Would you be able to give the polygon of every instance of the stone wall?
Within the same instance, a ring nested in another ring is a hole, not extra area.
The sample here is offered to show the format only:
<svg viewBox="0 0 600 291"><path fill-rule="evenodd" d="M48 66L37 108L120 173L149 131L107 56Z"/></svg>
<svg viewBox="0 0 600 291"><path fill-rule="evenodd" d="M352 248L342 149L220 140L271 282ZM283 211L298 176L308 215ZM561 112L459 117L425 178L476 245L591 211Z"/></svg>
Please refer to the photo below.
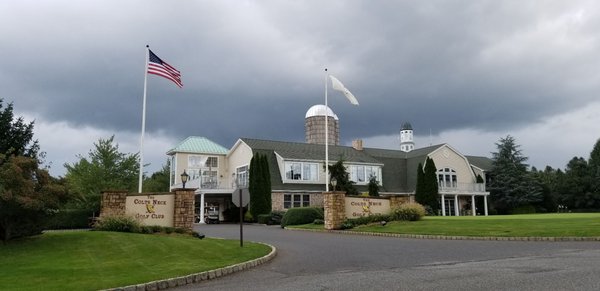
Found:
<svg viewBox="0 0 600 291"><path fill-rule="evenodd" d="M272 204L272 211L288 211L284 207L284 194L299 195L310 195L310 207L314 207L323 208L324 204L323 203L323 193L298 193L278 192L272 192L271 196Z"/></svg>
<svg viewBox="0 0 600 291"><path fill-rule="evenodd" d="M172 214L173 216L173 227L191 230L193 225L195 213L194 212L194 189L174 189L174 209ZM107 216L124 215L127 213L126 208L126 204L128 193L124 191L106 191L102 193L101 209L100 218ZM152 195L152 193L145 194L143 193L131 194L137 196Z"/></svg>
<svg viewBox="0 0 600 291"><path fill-rule="evenodd" d="M194 189L174 189L175 194L174 211L174 228L181 228L189 230L192 230L195 215L194 208L195 197L194 196Z"/></svg>
<svg viewBox="0 0 600 291"><path fill-rule="evenodd" d="M337 229L341 229L342 224L345 220L345 192L323 192L324 211L325 229L330 230Z"/></svg>
<svg viewBox="0 0 600 291"><path fill-rule="evenodd" d="M126 203L127 191L103 191L102 194L101 208L100 217L109 216L125 215L126 211L126 206L125 208Z"/></svg>

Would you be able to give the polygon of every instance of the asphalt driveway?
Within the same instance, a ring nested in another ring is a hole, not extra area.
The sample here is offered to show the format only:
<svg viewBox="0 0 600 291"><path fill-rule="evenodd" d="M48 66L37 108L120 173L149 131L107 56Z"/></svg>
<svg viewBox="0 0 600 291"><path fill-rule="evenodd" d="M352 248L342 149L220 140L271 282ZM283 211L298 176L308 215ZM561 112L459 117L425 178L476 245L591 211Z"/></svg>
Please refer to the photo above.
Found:
<svg viewBox="0 0 600 291"><path fill-rule="evenodd" d="M537 242L491 241L428 240L395 238L284 230L277 226L244 225L244 239L268 243L277 247L278 255L273 261L253 269L214 280L179 288L179 290L384 290L432 290L436 289L455 290L478 289L507 290L600 290L600 242ZM211 237L239 239L239 225L223 224L219 225L198 225L195 229Z"/></svg>

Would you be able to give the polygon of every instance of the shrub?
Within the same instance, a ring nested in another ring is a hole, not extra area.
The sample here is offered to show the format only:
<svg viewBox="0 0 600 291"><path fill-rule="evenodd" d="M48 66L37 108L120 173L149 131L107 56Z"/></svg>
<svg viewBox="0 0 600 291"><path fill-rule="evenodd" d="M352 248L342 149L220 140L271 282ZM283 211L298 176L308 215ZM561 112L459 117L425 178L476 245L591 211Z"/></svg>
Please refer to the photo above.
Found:
<svg viewBox="0 0 600 291"><path fill-rule="evenodd" d="M324 220L322 219L315 219L313 222L313 224L318 225L324 225Z"/></svg>
<svg viewBox="0 0 600 291"><path fill-rule="evenodd" d="M165 227L163 228L166 234L170 234L174 232L175 230L175 228L173 227Z"/></svg>
<svg viewBox="0 0 600 291"><path fill-rule="evenodd" d="M106 231L125 232L132 232L136 233L141 232L141 225L136 219L131 216L123 215L118 216L106 216L99 219L95 226L96 230Z"/></svg>
<svg viewBox="0 0 600 291"><path fill-rule="evenodd" d="M174 232L179 234L183 234L187 233L187 230L183 228L176 228L175 227Z"/></svg>
<svg viewBox="0 0 600 291"><path fill-rule="evenodd" d="M271 214L261 214L257 216L257 222L261 224L269 224L271 219Z"/></svg>
<svg viewBox="0 0 600 291"><path fill-rule="evenodd" d="M254 220L253 216L250 210L248 210L244 215L244 222L253 222Z"/></svg>
<svg viewBox="0 0 600 291"><path fill-rule="evenodd" d="M285 214L285 212L283 211L272 211L270 215L271 215L270 222L269 224L274 225L280 225L282 219Z"/></svg>
<svg viewBox="0 0 600 291"><path fill-rule="evenodd" d="M89 218L92 214L89 210L81 209L62 209L50 217L50 218L46 223L46 229L65 229L88 228L89 226Z"/></svg>
<svg viewBox="0 0 600 291"><path fill-rule="evenodd" d="M421 219L426 213L425 208L421 204L417 203L406 203L401 205L397 208L393 209L391 215L392 220L417 221Z"/></svg>
<svg viewBox="0 0 600 291"><path fill-rule="evenodd" d="M536 210L534 206L530 205L524 205L514 208L511 212L510 210L510 214L531 214L536 213Z"/></svg>
<svg viewBox="0 0 600 291"><path fill-rule="evenodd" d="M316 219L324 219L324 213L322 208L306 207L301 207L299 208L292 208L287 211L283 217L281 221L281 226L284 227L290 225L296 225L312 223Z"/></svg>
<svg viewBox="0 0 600 291"><path fill-rule="evenodd" d="M342 229L346 229L353 228L357 226L362 225L384 221L389 221L393 219L390 215L382 214L373 214L375 215L364 216L356 218L350 219L346 219L342 225Z"/></svg>

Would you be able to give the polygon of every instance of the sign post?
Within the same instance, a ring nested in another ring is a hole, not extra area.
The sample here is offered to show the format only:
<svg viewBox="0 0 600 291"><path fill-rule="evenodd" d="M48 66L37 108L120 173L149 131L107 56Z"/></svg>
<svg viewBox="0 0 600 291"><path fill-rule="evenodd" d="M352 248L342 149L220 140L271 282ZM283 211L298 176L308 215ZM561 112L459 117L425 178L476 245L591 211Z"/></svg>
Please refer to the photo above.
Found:
<svg viewBox="0 0 600 291"><path fill-rule="evenodd" d="M238 191L234 191L232 194L232 202L238 206L240 211L239 213L240 223L240 247L243 247L243 209L244 206L248 205L250 199L249 198L249 192L247 188L237 188ZM240 197L235 197L238 196Z"/></svg>

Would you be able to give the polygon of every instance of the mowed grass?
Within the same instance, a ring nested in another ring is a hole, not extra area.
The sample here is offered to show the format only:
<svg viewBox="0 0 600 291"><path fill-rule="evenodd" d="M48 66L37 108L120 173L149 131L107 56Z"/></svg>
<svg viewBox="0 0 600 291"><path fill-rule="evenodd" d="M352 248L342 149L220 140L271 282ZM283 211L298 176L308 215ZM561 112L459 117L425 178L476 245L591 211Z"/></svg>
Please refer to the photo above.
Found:
<svg viewBox="0 0 600 291"><path fill-rule="evenodd" d="M260 244L245 242L241 249L237 240L200 239L184 235L150 235L112 232L87 231L80 232L48 233L34 237L10 242L5 245L0 244L0 290L93 290L130 285L162 279L181 276L218 268L264 256L271 251L270 247Z"/></svg>
<svg viewBox="0 0 600 291"><path fill-rule="evenodd" d="M562 213L560 214L540 214L481 216L439 217L424 217L421 221L413 222L402 222L398 221L388 222L386 226L372 225L358 227L351 230L361 232L373 232L428 235L462 236L495 237L600 237L600 213ZM309 224L300 227L308 229L323 229L322 225L317 226Z"/></svg>

